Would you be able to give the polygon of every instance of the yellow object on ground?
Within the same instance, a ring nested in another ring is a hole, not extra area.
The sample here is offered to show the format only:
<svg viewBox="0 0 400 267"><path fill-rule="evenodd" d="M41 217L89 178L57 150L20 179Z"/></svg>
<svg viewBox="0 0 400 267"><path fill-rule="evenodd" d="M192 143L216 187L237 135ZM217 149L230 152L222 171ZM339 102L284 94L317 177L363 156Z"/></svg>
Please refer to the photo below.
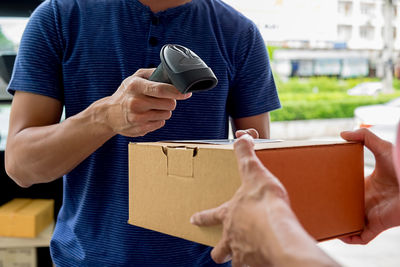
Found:
<svg viewBox="0 0 400 267"><path fill-rule="evenodd" d="M22 199L16 198L0 207L0 236L15 237L28 237L33 238L35 237L50 224L54 221L54 200L50 199Z"/></svg>

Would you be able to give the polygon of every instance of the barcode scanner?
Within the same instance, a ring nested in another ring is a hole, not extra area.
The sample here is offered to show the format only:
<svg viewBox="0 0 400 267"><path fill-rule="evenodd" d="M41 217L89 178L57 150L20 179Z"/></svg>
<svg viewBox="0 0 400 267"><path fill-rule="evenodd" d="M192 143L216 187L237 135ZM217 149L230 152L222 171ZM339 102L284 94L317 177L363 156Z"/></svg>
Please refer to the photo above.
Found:
<svg viewBox="0 0 400 267"><path fill-rule="evenodd" d="M201 58L192 51L184 46L173 44L167 44L162 47L160 54L161 63L159 65L150 77L149 80L159 82L172 84L183 94L191 92L209 90L213 88L217 85L218 81L212 70L205 64Z"/></svg>

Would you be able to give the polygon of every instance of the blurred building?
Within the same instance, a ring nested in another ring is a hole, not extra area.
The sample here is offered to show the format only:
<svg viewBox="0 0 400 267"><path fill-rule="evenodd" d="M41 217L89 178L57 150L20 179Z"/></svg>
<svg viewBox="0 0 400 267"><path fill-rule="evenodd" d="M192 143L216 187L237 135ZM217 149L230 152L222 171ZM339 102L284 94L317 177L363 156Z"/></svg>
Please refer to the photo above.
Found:
<svg viewBox="0 0 400 267"><path fill-rule="evenodd" d="M255 22L263 36L264 40L271 44L292 48L348 49L379 50L383 48L384 42L384 0L314 0L310 1L298 0L224 0L251 19ZM398 1L393 0L393 26L394 46L395 50L400 50L400 34L398 34L398 25L400 25L399 5Z"/></svg>
<svg viewBox="0 0 400 267"><path fill-rule="evenodd" d="M301 76L299 77L322 76L333 76L343 78L373 76L375 69L373 68L371 59L377 58L377 53L374 51L337 50L331 49L327 50L285 49L280 50L275 50L273 63L274 71L282 77Z"/></svg>
<svg viewBox="0 0 400 267"><path fill-rule="evenodd" d="M385 46L385 4L385 0L314 0L310 1L298 0L224 0L255 22L268 45L293 49L291 50L274 50L274 62L275 71L283 76L303 76L326 75L342 77L373 76L384 77L385 63L396 64L395 73L400 76L400 61L396 63L400 50L400 28L399 1L391 0L393 38L390 43L393 44L392 59L385 57L383 50Z"/></svg>
<svg viewBox="0 0 400 267"><path fill-rule="evenodd" d="M346 44L349 49L382 49L384 46L384 0L337 0L338 5L337 8L338 13L337 28L337 41L341 41ZM397 33L400 20L398 13L399 6L397 1L393 1L392 19L394 47L396 50L400 50L400 39Z"/></svg>

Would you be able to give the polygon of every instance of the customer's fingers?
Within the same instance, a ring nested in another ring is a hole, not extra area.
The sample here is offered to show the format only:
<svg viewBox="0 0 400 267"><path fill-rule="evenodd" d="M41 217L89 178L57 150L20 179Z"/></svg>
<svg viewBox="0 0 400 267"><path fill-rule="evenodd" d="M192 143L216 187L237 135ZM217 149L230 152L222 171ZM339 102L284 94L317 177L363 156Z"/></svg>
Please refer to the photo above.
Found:
<svg viewBox="0 0 400 267"><path fill-rule="evenodd" d="M346 140L348 141L363 142L365 146L373 152L375 156L377 156L383 153L386 153L389 148L391 145L390 143L380 138L373 133L369 130L364 128L353 131L347 131L341 132L341 137Z"/></svg>
<svg viewBox="0 0 400 267"><path fill-rule="evenodd" d="M209 226L221 224L225 216L226 212L226 205L224 204L220 206L219 207L210 209L195 213L190 219L190 222L195 225L200 226Z"/></svg>
<svg viewBox="0 0 400 267"><path fill-rule="evenodd" d="M225 263L226 262L232 259L231 252L231 250L226 240L227 239L223 237L219 242L215 248L211 251L211 256L214 261L219 264Z"/></svg>
<svg viewBox="0 0 400 267"><path fill-rule="evenodd" d="M368 229L368 225L367 228L360 234L346 237L340 238L340 240L348 244L358 244L363 245L367 244L377 236L377 233L374 232Z"/></svg>
<svg viewBox="0 0 400 267"><path fill-rule="evenodd" d="M236 140L234 144L234 148L238 164L238 167L242 182L251 180L255 175L261 172L268 172L264 166L260 161L256 155L254 150L254 146L253 139L250 135L246 134Z"/></svg>
<svg viewBox="0 0 400 267"><path fill-rule="evenodd" d="M259 134L257 130L252 128L244 130L239 130L235 132L236 139L237 138L238 138L246 134L248 134L255 139L258 139L259 138Z"/></svg>

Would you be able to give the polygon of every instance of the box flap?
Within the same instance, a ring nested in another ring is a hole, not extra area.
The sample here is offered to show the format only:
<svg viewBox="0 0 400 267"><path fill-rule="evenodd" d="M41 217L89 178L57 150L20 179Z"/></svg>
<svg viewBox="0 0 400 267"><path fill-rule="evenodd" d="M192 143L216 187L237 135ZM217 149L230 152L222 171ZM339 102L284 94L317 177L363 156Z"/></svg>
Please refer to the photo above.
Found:
<svg viewBox="0 0 400 267"><path fill-rule="evenodd" d="M182 146L166 146L162 148L164 153L167 157L167 175L171 175L183 177L193 177L193 159L197 152L197 148L194 148Z"/></svg>

